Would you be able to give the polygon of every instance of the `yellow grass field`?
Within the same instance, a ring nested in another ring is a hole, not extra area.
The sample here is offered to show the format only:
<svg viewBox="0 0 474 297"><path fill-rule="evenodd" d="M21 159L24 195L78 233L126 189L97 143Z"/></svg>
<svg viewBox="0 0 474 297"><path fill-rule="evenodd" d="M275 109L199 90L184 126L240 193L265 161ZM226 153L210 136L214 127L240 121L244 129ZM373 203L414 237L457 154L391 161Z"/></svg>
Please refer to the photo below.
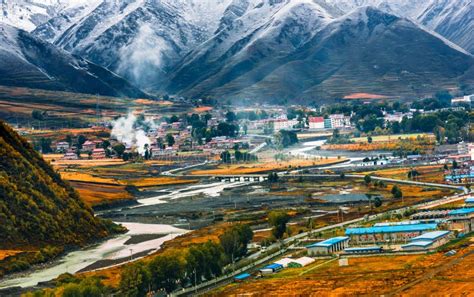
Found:
<svg viewBox="0 0 474 297"><path fill-rule="evenodd" d="M429 255L379 256L370 257L348 258L349 265L345 267L339 267L337 260L318 261L306 267L300 268L288 268L278 273L259 279L254 279L241 283L234 283L210 293L207 296L361 296L378 296L388 294L397 290L401 290L396 296L400 295L407 296L471 296L474 289L473 274L472 266L474 262L474 253L468 256L455 265L450 266L451 261L456 260L460 255L451 258L444 256L442 252ZM464 253L472 251L472 247L459 253ZM433 273L435 277L429 277Z"/></svg>
<svg viewBox="0 0 474 297"><path fill-rule="evenodd" d="M329 158L327 159L313 160L299 159L295 159L287 161L275 162L277 161L258 163L245 164L225 165L220 165L217 169L201 170L192 171L191 174L194 175L221 175L244 174L252 174L265 172L272 171L278 171L291 169L291 168L319 166L323 165L327 165L344 161L344 158Z"/></svg>
<svg viewBox="0 0 474 297"><path fill-rule="evenodd" d="M199 180L179 179L181 178L171 177L152 177L148 178L130 179L126 181L127 184L132 185L138 187L151 187L155 186L172 185L186 184L199 182L197 181Z"/></svg>
<svg viewBox="0 0 474 297"><path fill-rule="evenodd" d="M118 185L122 185L123 184L119 181L111 178L105 178L92 175L87 173L72 171L64 171L59 173L64 180L80 182L99 183L108 184Z"/></svg>
<svg viewBox="0 0 474 297"><path fill-rule="evenodd" d="M72 160L62 160L63 154L48 154L43 156L45 160L50 161L51 165L58 167L68 167L70 166L74 167L87 168L99 166L120 165L126 164L126 162L121 159L94 159L88 160L90 159Z"/></svg>
<svg viewBox="0 0 474 297"><path fill-rule="evenodd" d="M71 182L72 185L76 190L79 194L81 199L89 206L94 206L102 204L107 204L119 201L130 200L134 199L130 193L126 191L125 186L121 185L108 185L100 184L100 185L88 183L78 182Z"/></svg>
<svg viewBox="0 0 474 297"><path fill-rule="evenodd" d="M386 135L382 135L372 136L372 141L374 142L378 142L395 141L399 139L415 139L418 137L424 137L434 139L434 135L433 134L423 133L413 133L411 134L406 134ZM358 142L367 143L367 137L358 137L356 138L352 138L351 140L355 142Z"/></svg>

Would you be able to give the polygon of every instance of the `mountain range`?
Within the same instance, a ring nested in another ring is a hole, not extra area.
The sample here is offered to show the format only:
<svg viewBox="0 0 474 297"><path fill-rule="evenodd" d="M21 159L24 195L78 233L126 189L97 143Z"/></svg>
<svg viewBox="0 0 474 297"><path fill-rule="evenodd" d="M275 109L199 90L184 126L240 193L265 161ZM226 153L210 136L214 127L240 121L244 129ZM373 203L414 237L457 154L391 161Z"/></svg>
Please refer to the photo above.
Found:
<svg viewBox="0 0 474 297"><path fill-rule="evenodd" d="M357 92L368 92L401 97L425 96L442 88L469 90L474 84L473 71L474 33L474 4L468 0L220 0L137 0L119 1L49 0L44 6L47 13L32 13L35 1L14 1L16 5L3 5L3 21L28 30L35 39L50 43L57 48L94 65L99 65L124 78L140 88L153 93L167 93L192 97L207 96L266 99L313 100L340 97ZM19 10L31 12L16 18Z"/></svg>

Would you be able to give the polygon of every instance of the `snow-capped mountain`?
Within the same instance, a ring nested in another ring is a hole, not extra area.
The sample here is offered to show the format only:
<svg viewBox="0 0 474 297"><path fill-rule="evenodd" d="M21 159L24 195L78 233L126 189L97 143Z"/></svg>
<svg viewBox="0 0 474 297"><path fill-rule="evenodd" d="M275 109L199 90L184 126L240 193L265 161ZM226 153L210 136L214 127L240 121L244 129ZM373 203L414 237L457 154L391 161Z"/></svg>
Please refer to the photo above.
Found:
<svg viewBox="0 0 474 297"><path fill-rule="evenodd" d="M170 0L130 0L128 1L102 1L89 12L84 9L80 12L76 11L66 10L46 23L38 27L34 32L36 36L45 39L70 52L79 55L103 66L113 70L140 86L145 87L159 83L164 74L194 47L208 39L218 27L220 18L229 4L230 0L208 0L204 1Z"/></svg>
<svg viewBox="0 0 474 297"><path fill-rule="evenodd" d="M292 31L287 32L308 24L308 20L300 17L305 14L297 10L279 10L274 16L284 12L287 18L276 17L270 24L275 24L276 19L279 26L272 25L268 26L262 25L263 29L250 31L254 34L244 35L223 51L219 49L219 45L228 43L223 35L207 42L197 53L191 53L170 77L171 81L168 90L192 97L212 94L217 97L236 98L255 98L263 100L290 99L308 100L315 97L326 98L342 97L353 92L378 93L404 97L410 94L425 95L444 87L455 87L458 82L474 64L473 57L452 43L421 28L410 20L386 13L371 7L363 7L334 20L309 0L304 6L294 5L293 9L304 9L310 20L314 18L311 13L317 13L323 21L313 27L304 27L303 34L296 39L303 43L288 47L291 37L299 34ZM269 34L259 34L268 28L272 28ZM237 35L227 31L226 37ZM300 19L300 26L294 23ZM288 22L293 25L285 26Z"/></svg>
<svg viewBox="0 0 474 297"><path fill-rule="evenodd" d="M445 63L449 55L444 55L445 51L456 51L466 59L466 65L470 65L469 55L464 50L474 51L473 16L473 5L470 0L124 0L45 0L18 0L14 1L2 0L4 11L8 17L0 21L10 23L21 19L16 26L34 28L33 35L75 55L80 56L119 74L143 89L191 95L201 95L211 92L218 94L250 94L249 90L256 91L256 86L264 88L274 82L266 81L271 77L276 81L274 65L281 65L281 60L290 59L329 28L333 28L340 19L355 18L354 11L361 12L369 6L386 16L395 16L399 19L410 20L412 35L427 34L443 44L446 49L436 48L431 50L441 50L434 59ZM455 62L452 67L447 65L450 78L457 77L459 68ZM404 50L392 57L399 63L411 52ZM438 68L429 70L426 84L433 85L430 74L438 78ZM419 47L407 40L400 43L415 49ZM288 90L300 92L296 84ZM311 69L303 68L308 76L312 76ZM357 82L361 75L349 71L355 75ZM441 36L455 43L458 47L445 40ZM368 62L365 56L360 62ZM291 77L300 79L299 74ZM406 38L414 38L407 33ZM381 51L390 51L384 47ZM323 58L319 63L327 62ZM347 35L338 34L350 39Z"/></svg>
<svg viewBox="0 0 474 297"><path fill-rule="evenodd" d="M101 67L81 58L75 57L47 42L40 40L24 30L18 29L5 24L0 24L0 85L15 86L86 93L119 96L141 97L146 95L119 76Z"/></svg>

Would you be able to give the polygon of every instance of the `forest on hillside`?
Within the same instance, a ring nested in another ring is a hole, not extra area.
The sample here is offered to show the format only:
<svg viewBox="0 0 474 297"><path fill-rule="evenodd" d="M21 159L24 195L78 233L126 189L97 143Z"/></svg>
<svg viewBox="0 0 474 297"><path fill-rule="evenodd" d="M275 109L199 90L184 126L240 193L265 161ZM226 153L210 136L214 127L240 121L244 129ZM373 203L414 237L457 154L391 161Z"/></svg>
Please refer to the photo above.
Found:
<svg viewBox="0 0 474 297"><path fill-rule="evenodd" d="M45 162L29 143L4 123L0 121L0 249L28 247L65 246L78 246L83 245L95 239L102 238L108 235L114 226L112 223L94 217L92 210L81 201L78 194L67 182L63 181L50 165Z"/></svg>

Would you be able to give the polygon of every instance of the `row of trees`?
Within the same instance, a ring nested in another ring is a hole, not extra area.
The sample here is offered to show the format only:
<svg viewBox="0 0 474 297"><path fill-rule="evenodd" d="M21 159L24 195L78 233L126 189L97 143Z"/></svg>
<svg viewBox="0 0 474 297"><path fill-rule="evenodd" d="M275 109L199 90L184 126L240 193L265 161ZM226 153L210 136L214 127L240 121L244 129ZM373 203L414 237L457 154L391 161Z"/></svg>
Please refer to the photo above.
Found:
<svg viewBox="0 0 474 297"><path fill-rule="evenodd" d="M122 296L144 296L150 291L162 291L171 292L180 286L193 285L220 275L222 274L225 265L232 263L247 253L247 244L253 239L253 232L248 225L239 224L233 226L224 232L219 238L219 242L215 242L209 241L205 243L192 245L185 251L172 251L156 256L153 260L148 263L139 262L126 266L122 273L119 289Z"/></svg>

